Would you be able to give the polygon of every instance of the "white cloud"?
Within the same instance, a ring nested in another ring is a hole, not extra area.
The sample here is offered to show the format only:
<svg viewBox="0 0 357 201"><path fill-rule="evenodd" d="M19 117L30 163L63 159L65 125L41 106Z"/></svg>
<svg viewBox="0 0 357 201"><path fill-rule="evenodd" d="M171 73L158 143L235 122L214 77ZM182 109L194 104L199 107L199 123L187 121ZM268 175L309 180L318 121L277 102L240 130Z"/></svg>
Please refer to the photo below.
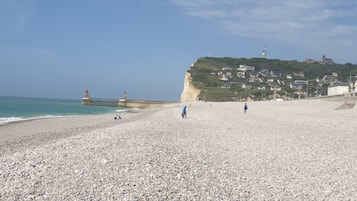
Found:
<svg viewBox="0 0 357 201"><path fill-rule="evenodd" d="M322 47L326 48L333 45L341 49L346 48L342 45L348 45L346 49L353 45L357 45L357 38L355 34L357 30L357 1L351 0L342 0L338 1L326 0L301 0L299 1L293 0L223 0L219 1L203 0L168 0L173 4L181 9L185 14L215 21L215 24L220 24L228 32L237 36L264 39L270 39L298 46L304 48L315 48L317 52ZM331 50L334 51L340 54L337 50ZM352 58L352 53L345 53L350 54Z"/></svg>
<svg viewBox="0 0 357 201"><path fill-rule="evenodd" d="M194 1L188 0L170 0L168 1L175 5L179 7L181 7L185 9L192 9L199 8L203 6L206 6L214 4L212 0L192 0Z"/></svg>
<svg viewBox="0 0 357 201"><path fill-rule="evenodd" d="M190 15L204 18L221 17L225 17L226 15L226 13L220 10L209 10L205 11L191 11L187 13L190 14Z"/></svg>

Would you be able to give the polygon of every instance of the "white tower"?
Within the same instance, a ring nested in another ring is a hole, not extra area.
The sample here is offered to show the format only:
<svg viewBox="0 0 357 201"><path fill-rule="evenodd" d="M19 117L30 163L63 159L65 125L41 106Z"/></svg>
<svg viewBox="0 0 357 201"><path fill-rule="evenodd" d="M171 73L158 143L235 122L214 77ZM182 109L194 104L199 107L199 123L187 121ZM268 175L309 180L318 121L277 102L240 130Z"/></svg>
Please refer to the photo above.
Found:
<svg viewBox="0 0 357 201"><path fill-rule="evenodd" d="M267 51L267 47L265 46L264 50L262 52L262 58L266 58Z"/></svg>

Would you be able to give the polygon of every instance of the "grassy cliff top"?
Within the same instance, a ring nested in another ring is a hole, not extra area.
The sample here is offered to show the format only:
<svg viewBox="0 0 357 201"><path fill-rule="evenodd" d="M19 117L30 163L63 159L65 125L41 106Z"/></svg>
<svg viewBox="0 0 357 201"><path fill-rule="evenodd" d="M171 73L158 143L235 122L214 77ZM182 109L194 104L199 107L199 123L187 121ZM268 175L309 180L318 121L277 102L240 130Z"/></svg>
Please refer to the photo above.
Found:
<svg viewBox="0 0 357 201"><path fill-rule="evenodd" d="M225 57L221 58L209 57L202 57L195 62L188 71L191 73L193 85L201 90L200 99L210 101L233 101L246 100L248 96L254 100L268 98L274 92L268 88L276 87L281 88L282 92L278 92L278 96L287 96L289 93L292 99L297 90L291 87L295 80L304 80L310 83L306 86L307 92L311 87L311 92L316 85L321 85L320 91L319 95L327 93L328 86L332 81L336 84L348 83L351 75L354 80L357 75L357 66L349 63L345 64L340 64L324 65L317 61L311 62L287 61L275 59L253 58L235 58ZM244 76L238 68L241 64L255 69L244 71ZM329 80L330 83L322 82L317 83L316 80L322 80L326 76L333 76L333 80ZM314 96L314 94L310 94L306 92L305 96Z"/></svg>

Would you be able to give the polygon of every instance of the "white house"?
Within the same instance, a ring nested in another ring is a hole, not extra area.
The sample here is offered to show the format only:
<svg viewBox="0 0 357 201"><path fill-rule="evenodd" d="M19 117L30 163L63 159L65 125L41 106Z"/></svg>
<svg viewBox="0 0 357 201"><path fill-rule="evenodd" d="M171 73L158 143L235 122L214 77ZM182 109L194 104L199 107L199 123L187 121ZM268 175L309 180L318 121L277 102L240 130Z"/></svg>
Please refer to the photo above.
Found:
<svg viewBox="0 0 357 201"><path fill-rule="evenodd" d="M245 78L245 72L237 72L237 74L236 74L238 78Z"/></svg>
<svg viewBox="0 0 357 201"><path fill-rule="evenodd" d="M223 74L220 80L224 81L228 81L228 77L224 74Z"/></svg>
<svg viewBox="0 0 357 201"><path fill-rule="evenodd" d="M255 69L255 67L251 66L244 65L240 65L237 69L239 71L244 71L242 72L250 71L254 71Z"/></svg>
<svg viewBox="0 0 357 201"><path fill-rule="evenodd" d="M347 86L336 86L334 87L329 87L328 90L328 94L327 94L328 96L341 95L345 94L349 92L349 87Z"/></svg>

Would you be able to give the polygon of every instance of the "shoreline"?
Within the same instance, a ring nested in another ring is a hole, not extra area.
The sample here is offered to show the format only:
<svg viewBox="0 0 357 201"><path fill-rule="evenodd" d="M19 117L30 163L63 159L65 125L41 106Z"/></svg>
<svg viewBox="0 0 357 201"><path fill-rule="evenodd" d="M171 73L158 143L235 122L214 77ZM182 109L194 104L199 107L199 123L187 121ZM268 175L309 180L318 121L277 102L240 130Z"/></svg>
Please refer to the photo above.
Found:
<svg viewBox="0 0 357 201"><path fill-rule="evenodd" d="M26 149L30 149L52 141L77 135L82 133L117 125L119 123L125 122L133 118L134 115L140 116L140 113L145 113L145 111L137 109L129 109L121 112L101 114L85 115L74 115L56 116L24 119L19 121L15 121L4 124L0 124L0 156L2 156ZM124 118L119 121L114 120L115 114L120 114Z"/></svg>
<svg viewBox="0 0 357 201"><path fill-rule="evenodd" d="M357 195L357 169L357 142L356 129L357 109L336 110L343 102L320 100L302 100L287 102L248 102L248 112L244 113L244 102L207 103L201 102L182 103L155 109L145 109L135 113L128 113L122 116L122 121L115 121L112 116L107 118L90 116L86 121L74 118L61 121L37 121L21 124L21 129L33 130L41 134L39 126L58 124L61 137L48 140L48 136L36 145L24 145L22 149L8 152L0 157L0 178L3 178L4 185L0 199L8 200L17 199L91 200L275 200L353 200ZM183 105L187 105L187 120L180 117ZM57 129L51 125L52 133ZM8 130L15 132L15 126ZM66 126L66 121L74 123Z"/></svg>
<svg viewBox="0 0 357 201"><path fill-rule="evenodd" d="M126 109L115 111L105 113L93 114L72 114L54 115L42 115L38 116L20 117L1 117L2 121L0 122L0 126L16 123L20 123L22 122L38 120L45 119L57 118L68 117L74 117L78 116L78 117L82 116L97 115L107 115L111 114L115 115L116 114L120 114L128 112L130 112L131 109L127 108L129 109ZM9 120L4 120L4 119L8 119Z"/></svg>

